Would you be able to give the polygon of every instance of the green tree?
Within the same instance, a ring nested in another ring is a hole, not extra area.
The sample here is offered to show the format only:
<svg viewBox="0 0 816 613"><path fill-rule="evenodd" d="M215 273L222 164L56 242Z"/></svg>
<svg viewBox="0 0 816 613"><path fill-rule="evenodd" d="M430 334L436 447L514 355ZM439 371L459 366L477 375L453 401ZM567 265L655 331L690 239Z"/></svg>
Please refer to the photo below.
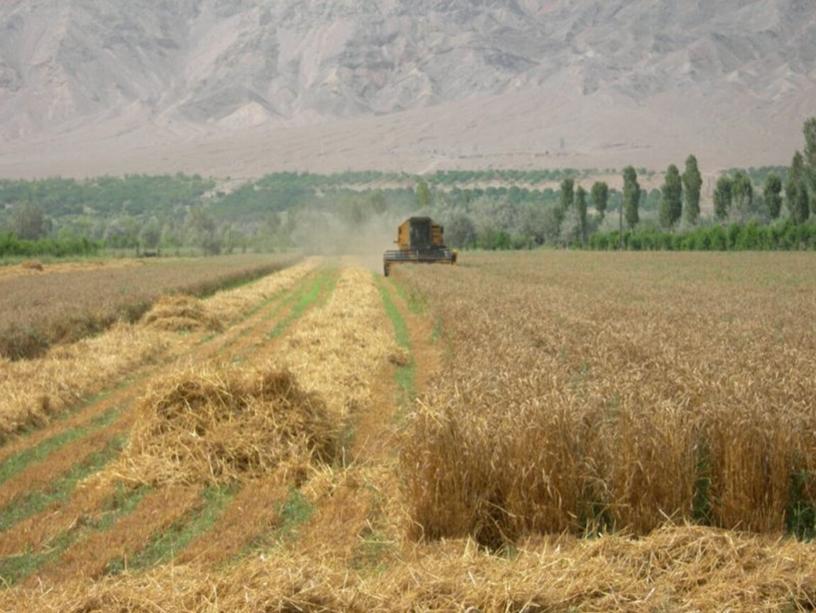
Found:
<svg viewBox="0 0 816 613"><path fill-rule="evenodd" d="M604 182L595 182L591 191L591 198L594 207L600 216L601 220L603 220L608 206L609 194L609 186Z"/></svg>
<svg viewBox="0 0 816 613"><path fill-rule="evenodd" d="M216 255L220 253L222 248L221 239L217 232L217 227L215 222L200 206L192 209L188 217L187 225L192 235L193 242L201 248L206 255Z"/></svg>
<svg viewBox="0 0 816 613"><path fill-rule="evenodd" d="M780 215L782 203L782 182L779 176L774 173L772 173L767 176L764 188L764 199L769 211L770 217L776 220Z"/></svg>
<svg viewBox="0 0 816 613"><path fill-rule="evenodd" d="M578 217L582 245L585 245L587 240L587 191L581 186L579 186L576 193L576 206Z"/></svg>
<svg viewBox="0 0 816 613"><path fill-rule="evenodd" d="M178 230L172 222L168 222L162 226L161 233L160 244L162 248L167 250L171 249L175 250L177 254L182 244L182 239L179 235Z"/></svg>
<svg viewBox="0 0 816 613"><path fill-rule="evenodd" d="M733 202L736 209L744 216L753 212L754 194L753 184L749 176L740 170L734 176L732 186Z"/></svg>
<svg viewBox="0 0 816 613"><path fill-rule="evenodd" d="M685 165L685 171L682 178L685 196L685 210L686 220L691 224L696 224L699 218L700 212L700 206L701 192L703 181L698 165L698 161L694 155L690 155L687 159Z"/></svg>
<svg viewBox="0 0 816 613"><path fill-rule="evenodd" d="M638 180L637 172L631 165L624 170L623 205L624 213L627 225L631 229L635 227L639 222L639 208L641 193L641 189Z"/></svg>
<svg viewBox="0 0 816 613"><path fill-rule="evenodd" d="M472 246L477 242L477 232L475 224L467 214L460 212L453 215L449 219L445 225L445 239L448 246L455 248L464 248Z"/></svg>
<svg viewBox="0 0 816 613"><path fill-rule="evenodd" d="M574 179L568 178L561 182L560 199L561 210L565 212L571 208L574 203L575 195L575 186Z"/></svg>
<svg viewBox="0 0 816 613"><path fill-rule="evenodd" d="M717 182L714 194L714 207L715 215L718 220L723 220L727 218L732 204L733 197L732 180L726 176L721 176Z"/></svg>
<svg viewBox="0 0 816 613"><path fill-rule="evenodd" d="M144 250L155 251L159 246L161 238L161 227L157 219L153 217L144 225L139 234L139 241L142 249Z"/></svg>
<svg viewBox="0 0 816 613"><path fill-rule="evenodd" d="M664 184L661 190L662 195L659 214L661 225L666 228L672 228L679 220L682 214L682 180L678 168L672 164L667 170Z"/></svg>
<svg viewBox="0 0 816 613"><path fill-rule="evenodd" d="M417 184L416 189L417 204L420 210L430 207L432 199L431 191L428 185L424 180L420 179Z"/></svg>
<svg viewBox="0 0 816 613"><path fill-rule="evenodd" d="M805 143L804 163L806 167L805 171L807 175L807 189L809 193L810 201L810 205L812 208L812 212L816 217L816 117L807 120L804 127Z"/></svg>
<svg viewBox="0 0 816 613"><path fill-rule="evenodd" d="M30 201L19 204L14 208L11 220L11 226L12 230L17 237L24 240L37 240L43 238L46 234L48 230L46 219L41 209Z"/></svg>
<svg viewBox="0 0 816 613"><path fill-rule="evenodd" d="M785 187L786 197L786 204L791 217L795 223L800 224L804 223L808 219L810 211L809 206L809 197L807 185L805 159L801 152L797 151L793 159Z"/></svg>

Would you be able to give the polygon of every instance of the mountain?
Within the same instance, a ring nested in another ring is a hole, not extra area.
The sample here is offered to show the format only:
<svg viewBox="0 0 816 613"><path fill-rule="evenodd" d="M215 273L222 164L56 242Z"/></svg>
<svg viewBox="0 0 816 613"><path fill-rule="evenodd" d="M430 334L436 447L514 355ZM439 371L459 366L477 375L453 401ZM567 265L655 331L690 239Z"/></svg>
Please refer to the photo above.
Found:
<svg viewBox="0 0 816 613"><path fill-rule="evenodd" d="M322 171L365 168L419 170L454 167L661 166L695 151L710 167L786 163L799 143L802 120L816 111L816 3L810 0L306 0L5 0L0 6L0 176L177 170L249 177L277 168Z"/></svg>

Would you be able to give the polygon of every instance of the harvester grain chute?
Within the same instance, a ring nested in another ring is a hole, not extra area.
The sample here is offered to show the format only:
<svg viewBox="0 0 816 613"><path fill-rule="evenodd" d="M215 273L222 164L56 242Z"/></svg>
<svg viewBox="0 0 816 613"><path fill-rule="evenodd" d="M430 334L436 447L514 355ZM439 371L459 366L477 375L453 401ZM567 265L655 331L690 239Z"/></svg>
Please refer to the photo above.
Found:
<svg viewBox="0 0 816 613"><path fill-rule="evenodd" d="M415 263L433 264L438 263L454 265L457 261L457 253L447 248L444 242L444 230L442 226L434 223L429 217L413 217L403 222L399 227L396 243L399 249L386 251L384 255L384 274L387 278L394 264Z"/></svg>

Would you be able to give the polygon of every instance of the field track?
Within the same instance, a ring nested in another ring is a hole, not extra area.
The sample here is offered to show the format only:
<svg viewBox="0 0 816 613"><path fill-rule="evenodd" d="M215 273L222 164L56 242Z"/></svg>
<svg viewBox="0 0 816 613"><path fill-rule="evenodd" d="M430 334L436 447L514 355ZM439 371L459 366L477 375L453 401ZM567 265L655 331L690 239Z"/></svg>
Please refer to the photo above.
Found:
<svg viewBox="0 0 816 613"><path fill-rule="evenodd" d="M482 258L456 269L410 269L385 279L348 261L313 263L294 274L286 271L257 282L273 289L263 292L247 287L218 294L204 302L212 312L232 313L223 329L164 334L168 347L159 363L147 361L124 377L109 380L96 397L73 406L0 447L0 577L8 587L0 593L0 611L77 611L416 611L663 610L806 610L816 603L816 556L810 544L780 534L666 523L634 539L625 531L588 538L562 530L542 531L532 519L510 544L496 547L491 540L512 524L494 502L519 505L515 521L527 522L513 479L534 478L522 462L541 461L530 436L545 440L534 422L523 434L511 429L516 421L537 415L525 402L532 388L552 405L565 398L578 410L592 381L587 374L620 364L680 369L677 380L660 381L645 367L639 384L668 404L682 385L702 388L683 402L710 401L690 355L700 344L717 360L724 338L735 352L753 346L742 333L762 329L739 310L747 303L772 319L765 343L778 339L788 348L787 360L807 360L809 341L788 332L799 312L756 283L749 298L715 289L701 297L707 308L700 327L725 318L721 339L694 328L687 344L647 318L646 332L662 342L640 345L619 321L635 312L678 320L690 301L672 301L660 310L646 299L671 287L668 283L627 292L621 279L599 276L568 280L558 269L568 260L515 260L512 276L501 257ZM800 392L808 373L786 375L795 385L768 398L805 412L808 406ZM797 268L782 288L803 305L813 299ZM612 306L582 301L589 282L600 283ZM490 436L508 455L493 454L476 436ZM445 519L451 539L436 539L429 531ZM680 285L693 288L701 271L691 265ZM770 377L786 363L767 359ZM207 420L173 422L189 412ZM492 483L507 489L481 494ZM739 280L724 273L726 288ZM508 406L521 406L517 413L501 413ZM525 319L523 309L541 309ZM525 283L546 276L547 284ZM761 397L753 387L746 399Z"/></svg>

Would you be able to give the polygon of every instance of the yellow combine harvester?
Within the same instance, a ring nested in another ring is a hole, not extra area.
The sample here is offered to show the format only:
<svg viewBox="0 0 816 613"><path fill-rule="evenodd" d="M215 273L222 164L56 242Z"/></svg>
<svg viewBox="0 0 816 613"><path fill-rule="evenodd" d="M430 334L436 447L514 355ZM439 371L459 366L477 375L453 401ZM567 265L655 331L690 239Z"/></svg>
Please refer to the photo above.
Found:
<svg viewBox="0 0 816 613"><path fill-rule="evenodd" d="M440 263L454 265L457 260L457 253L447 248L444 243L444 230L441 225L435 224L429 217L412 217L399 226L397 241L398 249L386 251L384 255L384 276L389 276L392 266L399 263Z"/></svg>

